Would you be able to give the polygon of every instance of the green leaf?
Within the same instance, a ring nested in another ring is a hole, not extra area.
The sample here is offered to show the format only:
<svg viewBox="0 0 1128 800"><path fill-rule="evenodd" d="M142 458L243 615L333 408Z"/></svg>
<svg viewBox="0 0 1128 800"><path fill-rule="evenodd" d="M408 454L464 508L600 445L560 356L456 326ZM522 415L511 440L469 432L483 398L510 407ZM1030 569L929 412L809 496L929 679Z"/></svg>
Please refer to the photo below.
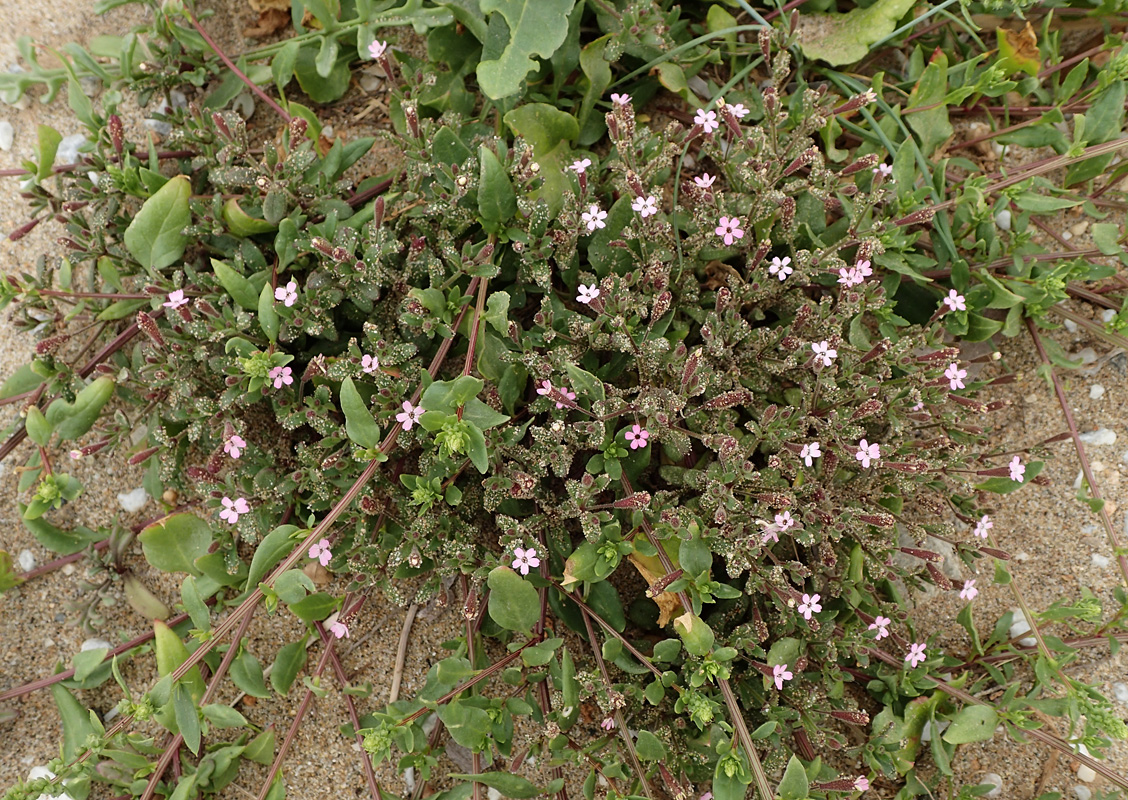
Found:
<svg viewBox="0 0 1128 800"><path fill-rule="evenodd" d="M452 774L448 777L481 783L500 792L502 796L519 800L528 800L541 794L542 790L523 777L509 773L499 772L488 772L475 774Z"/></svg>
<svg viewBox="0 0 1128 800"><path fill-rule="evenodd" d="M1092 240L1102 254L1120 256L1125 252L1120 243L1121 234L1119 226L1114 223L1094 223L1091 228ZM0 397L7 397L8 384L5 384L4 390L0 390Z"/></svg>
<svg viewBox="0 0 1128 800"><path fill-rule="evenodd" d="M612 74L610 66L604 55L607 43L613 38L614 34L609 33L586 44L580 52L579 63L587 82L582 101L578 119L577 134L585 125L595 105L612 82Z"/></svg>
<svg viewBox="0 0 1128 800"><path fill-rule="evenodd" d="M300 48L300 41L290 40L276 53L271 61L271 73L276 87L281 92L290 81L293 76L296 62Z"/></svg>
<svg viewBox="0 0 1128 800"><path fill-rule="evenodd" d="M529 194L532 200L542 199L547 203L551 215L556 216L562 206L564 194L570 190L571 180L565 172L565 164L571 152L570 143L579 138L580 128L579 123L573 116L546 103L528 103L505 114L503 121L516 135L520 135L532 146L534 157L541 168L542 185Z"/></svg>
<svg viewBox="0 0 1128 800"><path fill-rule="evenodd" d="M921 150L926 157L931 156L934 151L952 136L953 129L950 123L946 104L948 63L946 55L941 52L933 58L909 96L904 116L913 130L921 140ZM915 111L919 107L927 110Z"/></svg>
<svg viewBox="0 0 1128 800"><path fill-rule="evenodd" d="M58 148L63 138L59 132L48 126L40 124L38 128L36 153L37 169L37 176L39 180L47 179L51 174Z"/></svg>
<svg viewBox="0 0 1128 800"><path fill-rule="evenodd" d="M282 647L277 654L270 677L271 685L276 692L283 695L287 694L295 679L307 661L308 653L304 637L301 641L291 643Z"/></svg>
<svg viewBox="0 0 1128 800"><path fill-rule="evenodd" d="M958 745L974 742L987 741L993 737L998 723L998 716L994 709L988 706L978 705L968 705L961 710L951 721L950 725L943 735L943 740L949 743Z"/></svg>
<svg viewBox="0 0 1128 800"><path fill-rule="evenodd" d="M568 31L568 15L575 4L575 0L539 0L533 3L522 0L480 0L479 7L483 15L498 13L503 17L508 28L509 40L497 58L478 62L477 73L479 86L488 97L495 100L517 94L527 74L539 67L533 56L548 59L565 41Z"/></svg>
<svg viewBox="0 0 1128 800"><path fill-rule="evenodd" d="M833 66L845 65L858 61L868 55L870 45L884 38L894 31L897 21L913 7L915 0L880 0L865 8L858 7L844 14L834 13L813 13L801 15L797 29L798 41L801 49L807 57L820 59Z"/></svg>
<svg viewBox="0 0 1128 800"><path fill-rule="evenodd" d="M334 102L342 97L348 88L351 78L347 59L338 59L326 75L319 74L317 60L321 49L311 46L302 46L296 55L293 70L303 91L314 101L322 104ZM295 104L291 103L291 113Z"/></svg>
<svg viewBox="0 0 1128 800"><path fill-rule="evenodd" d="M463 407L463 420L472 423L482 430L487 430L508 421L510 417L496 411L482 401L475 397L467 401Z"/></svg>
<svg viewBox="0 0 1128 800"><path fill-rule="evenodd" d="M506 292L499 291L491 293L487 300L486 309L482 318L502 336L508 336L508 313L510 302L510 295Z"/></svg>
<svg viewBox="0 0 1128 800"><path fill-rule="evenodd" d="M249 695L260 698L266 698L271 696L265 685L261 664L255 656L248 651L244 651L232 661L230 670L233 681L239 689Z"/></svg>
<svg viewBox="0 0 1128 800"><path fill-rule="evenodd" d="M80 652L74 655L71 662L74 669L74 679L80 683L86 680L104 661L109 652L109 648L101 647Z"/></svg>
<svg viewBox="0 0 1128 800"><path fill-rule="evenodd" d="M482 430L472 422L463 420L464 425L469 443L468 456L479 473L484 474L489 470L489 455Z"/></svg>
<svg viewBox="0 0 1128 800"><path fill-rule="evenodd" d="M315 68L318 75L322 78L329 78L336 61L339 49L337 38L332 35L327 35L322 38L321 46L315 58Z"/></svg>
<svg viewBox="0 0 1128 800"><path fill-rule="evenodd" d="M280 318L274 308L274 298L269 282L263 286L259 295L258 304L258 319L263 332L272 343L276 343L280 327Z"/></svg>
<svg viewBox="0 0 1128 800"><path fill-rule="evenodd" d="M244 755L248 760L267 766L273 762L275 744L276 740L273 728L268 728L252 740L247 746Z"/></svg>
<svg viewBox="0 0 1128 800"><path fill-rule="evenodd" d="M154 648L158 673L162 678L170 675L188 659L189 653L183 641L170 627L160 620L154 620ZM178 684L187 687L192 698L198 700L205 693L205 686L201 671L197 665L190 668Z"/></svg>
<svg viewBox="0 0 1128 800"><path fill-rule="evenodd" d="M199 716L196 705L186 687L179 683L174 690L172 699L177 727L187 746L194 754L198 755L202 737Z"/></svg>
<svg viewBox="0 0 1128 800"><path fill-rule="evenodd" d="M728 763L725 758L719 758L716 765L711 789L715 800L745 800L747 792L746 788L751 782L752 777L744 753L740 751L737 755L740 761L740 769L734 770L731 777L726 769Z"/></svg>
<svg viewBox="0 0 1128 800"><path fill-rule="evenodd" d="M712 650L715 639L715 635L709 626L698 616L691 611L687 611L674 620L674 627L681 638L689 654L700 657L706 655Z"/></svg>
<svg viewBox="0 0 1128 800"><path fill-rule="evenodd" d="M333 596L324 592L317 592L289 605L290 610L300 619L308 623L323 620L336 608L337 603Z"/></svg>
<svg viewBox="0 0 1128 800"><path fill-rule="evenodd" d="M505 169L492 150L484 144L479 148L480 178L478 193L478 202L479 212L485 228L496 231L513 216L517 209L515 193Z"/></svg>
<svg viewBox="0 0 1128 800"><path fill-rule="evenodd" d="M151 273L178 262L187 247L188 237L183 230L192 223L189 203L191 188L189 180L186 176L180 175L171 179L145 202L126 230L124 240L127 250Z"/></svg>
<svg viewBox="0 0 1128 800"><path fill-rule="evenodd" d="M980 491L986 491L998 494L1008 494L1017 490L1030 483L1042 470L1045 462L1034 461L1027 464L1022 482L1012 480L1007 476L992 477L976 485L975 488Z"/></svg>
<svg viewBox="0 0 1128 800"><path fill-rule="evenodd" d="M6 380L0 390L0 399L5 399L37 389L43 382L43 377L34 371L31 364L24 364Z"/></svg>
<svg viewBox="0 0 1128 800"><path fill-rule="evenodd" d="M89 431L97 420L103 408L113 395L115 386L114 382L111 378L103 376L95 380L83 388L72 403L60 398L52 403L46 413L46 418L62 441L77 439Z"/></svg>
<svg viewBox="0 0 1128 800"><path fill-rule="evenodd" d="M439 716L456 743L473 751L481 751L492 729L492 722L489 714L483 709L472 706L461 700L455 700L439 708Z"/></svg>
<svg viewBox="0 0 1128 800"><path fill-rule="evenodd" d="M198 630L205 631L210 630L210 613L199 592L194 575L187 575L182 583L181 594L185 609L189 614L193 624Z"/></svg>
<svg viewBox="0 0 1128 800"><path fill-rule="evenodd" d="M789 760L783 777L777 789L780 800L807 800L809 792L809 782L806 772L798 758L792 754Z"/></svg>
<svg viewBox="0 0 1128 800"><path fill-rule="evenodd" d="M89 717L89 713L70 693L66 688L57 683L50 687L52 695L62 720L63 732L63 739L61 747L63 760L71 761L84 751L87 737L96 733Z"/></svg>
<svg viewBox="0 0 1128 800"><path fill-rule="evenodd" d="M380 429L356 387L351 377L346 377L342 383L340 391L341 407L346 419L346 432L351 441L366 449L372 449L378 447L380 443Z"/></svg>
<svg viewBox="0 0 1128 800"><path fill-rule="evenodd" d="M203 715L215 726L221 728L234 728L247 726L248 722L244 716L234 708L224 704L208 704L202 708Z"/></svg>
<svg viewBox="0 0 1128 800"><path fill-rule="evenodd" d="M194 575L201 575L195 564L196 559L206 554L212 542L212 532L208 523L192 513L179 513L164 518L147 526L138 537L142 544L144 555L151 565L165 572L184 572Z"/></svg>
<svg viewBox="0 0 1128 800"><path fill-rule="evenodd" d="M637 737L636 746L637 754L642 761L658 761L666 758L666 752L664 747L660 740L652 733L646 730L640 730Z"/></svg>
<svg viewBox="0 0 1128 800"><path fill-rule="evenodd" d="M47 446L53 431L52 427L40 409L36 406L30 406L27 410L25 425L28 436L35 444L45 447Z"/></svg>
<svg viewBox="0 0 1128 800"><path fill-rule="evenodd" d="M571 388L577 392L577 401L582 397L588 397L592 402L605 400L605 392L603 382L591 373L569 363L564 366L571 382Z"/></svg>
<svg viewBox="0 0 1128 800"><path fill-rule="evenodd" d="M537 592L533 585L507 566L500 566L489 572L488 585L491 591L488 602L488 611L492 620L505 630L529 632L539 617L539 601Z"/></svg>
<svg viewBox="0 0 1128 800"><path fill-rule="evenodd" d="M217 280L237 304L248 311L254 311L258 310L259 294L255 290L251 281L224 262L212 258L211 263Z"/></svg>
<svg viewBox="0 0 1128 800"><path fill-rule="evenodd" d="M431 141L431 152L434 159L440 163L448 165L462 165L473 153L450 127L444 126L434 136Z"/></svg>
<svg viewBox="0 0 1128 800"><path fill-rule="evenodd" d="M287 557L295 549L295 542L291 539L291 535L298 530L297 526L291 525L283 525L275 529L260 542L252 558L246 588L251 589L255 588L267 574L270 570Z"/></svg>
<svg viewBox="0 0 1128 800"><path fill-rule="evenodd" d="M236 198L230 198L224 205L222 211L224 221L229 232L238 237L247 237L264 233L273 232L277 226L263 219L259 219L251 216L242 209Z"/></svg>
<svg viewBox="0 0 1128 800"><path fill-rule="evenodd" d="M297 603L304 599L308 594L316 591L311 578L300 569L290 569L280 575L274 583L274 590L280 599L287 604Z"/></svg>

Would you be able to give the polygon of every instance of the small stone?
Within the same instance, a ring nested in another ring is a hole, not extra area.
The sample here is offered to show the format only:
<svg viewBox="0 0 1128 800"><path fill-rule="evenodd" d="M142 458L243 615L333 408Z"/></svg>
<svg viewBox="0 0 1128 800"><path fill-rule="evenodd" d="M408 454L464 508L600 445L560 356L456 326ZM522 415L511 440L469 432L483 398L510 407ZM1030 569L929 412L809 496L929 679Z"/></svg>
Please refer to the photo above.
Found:
<svg viewBox="0 0 1128 800"><path fill-rule="evenodd" d="M1104 309L1101 313L1101 318L1103 322L1107 323L1112 321L1116 316L1118 312L1114 309Z"/></svg>
<svg viewBox="0 0 1128 800"><path fill-rule="evenodd" d="M1026 619L1022 610L1016 607L1013 611L1012 623L1009 630L1009 634L1012 639L1019 637L1031 631L1031 627ZM1026 647L1032 647L1036 645L1036 639L1032 637L1019 638L1019 644Z"/></svg>
<svg viewBox="0 0 1128 800"><path fill-rule="evenodd" d="M55 622L62 623L66 621L66 615L63 613L57 613L54 618Z"/></svg>
<svg viewBox="0 0 1128 800"><path fill-rule="evenodd" d="M1100 384L1095 384L1090 387L1089 394L1090 399L1095 400L1100 399L1105 393L1105 387Z"/></svg>
<svg viewBox="0 0 1128 800"><path fill-rule="evenodd" d="M1012 218L1011 211L1004 209L995 214L995 221L998 228L1005 231L1009 231L1011 228Z"/></svg>
<svg viewBox="0 0 1128 800"><path fill-rule="evenodd" d="M1031 556L1023 550L1013 555L1013 558L1017 561L1021 562L1025 562L1029 560Z"/></svg>
<svg viewBox="0 0 1128 800"><path fill-rule="evenodd" d="M0 120L0 150L7 151L11 150L14 140L14 129L10 122L4 120Z"/></svg>
<svg viewBox="0 0 1128 800"><path fill-rule="evenodd" d="M1083 765L1078 768L1077 775L1078 779L1087 783L1095 781L1097 774L1093 769L1085 765Z"/></svg>
<svg viewBox="0 0 1128 800"><path fill-rule="evenodd" d="M1110 562L1109 558L1100 554L1095 553L1091 555L1092 565L1099 568L1106 568Z"/></svg>
<svg viewBox="0 0 1128 800"><path fill-rule="evenodd" d="M1076 333L1079 331L1079 327L1077 323L1072 320L1066 319L1063 324L1066 329L1071 333Z"/></svg>
<svg viewBox="0 0 1128 800"><path fill-rule="evenodd" d="M70 576L74 574L76 570L73 564L66 564L62 569L62 573L66 576Z"/></svg>
<svg viewBox="0 0 1128 800"><path fill-rule="evenodd" d="M1101 446L1114 444L1117 439L1117 435L1115 431L1107 428L1101 428L1096 430L1083 433L1080 434L1079 438L1083 443Z"/></svg>
<svg viewBox="0 0 1128 800"><path fill-rule="evenodd" d="M1065 241L1069 241L1073 238L1073 234L1068 231L1061 232L1061 238Z"/></svg>
<svg viewBox="0 0 1128 800"><path fill-rule="evenodd" d="M1121 682L1112 683L1112 691L1114 696L1118 702L1128 705L1128 684Z"/></svg>
<svg viewBox="0 0 1128 800"><path fill-rule="evenodd" d="M1069 231L1075 236L1078 236L1084 234L1088 227L1089 223L1088 221L1083 220L1069 227Z"/></svg>
<svg viewBox="0 0 1128 800"><path fill-rule="evenodd" d="M358 81L362 90L368 93L374 92L380 88L384 81L382 75L375 74L374 70L365 70L360 73Z"/></svg>
<svg viewBox="0 0 1128 800"><path fill-rule="evenodd" d="M63 165L75 164L80 160L80 149L89 142L83 134L73 134L62 139L58 148L56 158L57 162Z"/></svg>
<svg viewBox="0 0 1128 800"><path fill-rule="evenodd" d="M1090 789L1082 785L1077 785L1072 787L1072 791L1077 800L1091 800L1092 793Z"/></svg>
<svg viewBox="0 0 1128 800"><path fill-rule="evenodd" d="M33 553L28 549L24 549L18 554L17 561L22 571L29 572L35 568L37 563Z"/></svg>
<svg viewBox="0 0 1128 800"><path fill-rule="evenodd" d="M1090 347L1086 347L1074 354L1073 354L1072 358L1081 360L1083 364L1089 364L1095 361L1098 356L1094 349Z"/></svg>
<svg viewBox="0 0 1128 800"><path fill-rule="evenodd" d="M116 496L122 508L128 513L134 513L142 509L146 504L148 500L148 495L146 491L142 486L127 493L121 493Z"/></svg>
<svg viewBox="0 0 1128 800"><path fill-rule="evenodd" d="M84 652L101 648L108 649L112 649L113 647L109 641L99 638L90 638L84 641L83 641L80 647L80 652Z"/></svg>
<svg viewBox="0 0 1128 800"><path fill-rule="evenodd" d="M43 647L55 647L55 642L50 638L46 638L43 643Z"/></svg>
<svg viewBox="0 0 1128 800"><path fill-rule="evenodd" d="M984 796L990 798L998 797L1002 794L1003 781L1002 777L995 773L986 773L980 780L980 784L988 784L993 787Z"/></svg>

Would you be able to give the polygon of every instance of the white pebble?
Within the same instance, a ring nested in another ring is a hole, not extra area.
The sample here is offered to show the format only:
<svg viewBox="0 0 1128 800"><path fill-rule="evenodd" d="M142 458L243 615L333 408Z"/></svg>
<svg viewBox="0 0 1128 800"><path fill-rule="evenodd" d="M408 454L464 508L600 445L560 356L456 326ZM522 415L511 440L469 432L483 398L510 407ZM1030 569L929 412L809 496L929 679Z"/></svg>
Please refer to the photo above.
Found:
<svg viewBox="0 0 1128 800"><path fill-rule="evenodd" d="M79 150L89 142L83 134L73 134L62 139L57 150L57 161L63 165L76 164L80 158Z"/></svg>
<svg viewBox="0 0 1128 800"><path fill-rule="evenodd" d="M1077 785L1071 788L1077 800L1091 800L1092 793L1090 789L1082 785Z"/></svg>
<svg viewBox="0 0 1128 800"><path fill-rule="evenodd" d="M11 149L14 139L14 129L10 122L4 120L0 122L0 150L7 151Z"/></svg>
<svg viewBox="0 0 1128 800"><path fill-rule="evenodd" d="M1085 765L1083 765L1078 768L1077 775L1078 779L1087 783L1090 783L1096 780L1097 774L1093 769Z"/></svg>
<svg viewBox="0 0 1128 800"><path fill-rule="evenodd" d="M1068 231L1061 232L1061 237L1064 241L1068 241L1073 238L1073 234Z"/></svg>
<svg viewBox="0 0 1128 800"><path fill-rule="evenodd" d="M43 643L43 647L54 647L55 643L53 639L49 638L46 638Z"/></svg>
<svg viewBox="0 0 1128 800"><path fill-rule="evenodd" d="M127 493L122 493L118 494L117 498L122 508L128 513L133 513L142 509L146 504L148 500L148 495L146 491L142 486Z"/></svg>
<svg viewBox="0 0 1128 800"><path fill-rule="evenodd" d="M1103 555L1095 553L1091 555L1092 565L1099 568L1106 568L1110 563L1110 559Z"/></svg>
<svg viewBox="0 0 1128 800"><path fill-rule="evenodd" d="M501 800L502 795L501 795L500 791L492 787L487 787L487 796L488 800Z"/></svg>
<svg viewBox="0 0 1128 800"><path fill-rule="evenodd" d="M113 647L109 641L99 638L90 638L82 642L80 649L80 652L104 648L105 649L112 649Z"/></svg>
<svg viewBox="0 0 1128 800"><path fill-rule="evenodd" d="M1063 324L1066 329L1071 333L1077 333L1079 329L1078 324L1072 320L1066 319Z"/></svg>
<svg viewBox="0 0 1128 800"><path fill-rule="evenodd" d="M1015 560L1021 562L1025 562L1030 559L1030 555L1024 551L1020 551L1013 556Z"/></svg>
<svg viewBox="0 0 1128 800"><path fill-rule="evenodd" d="M1084 479L1084 471L1079 471L1076 477L1072 487L1074 491L1079 490L1081 486Z"/></svg>
<svg viewBox="0 0 1128 800"><path fill-rule="evenodd" d="M184 109L188 107L188 100L184 93L175 89L169 92L169 97L171 101L171 107L175 109Z"/></svg>
<svg viewBox="0 0 1128 800"><path fill-rule="evenodd" d="M1089 364L1095 361L1098 356L1094 349L1090 347L1086 347L1071 356L1071 358L1080 359L1083 364Z"/></svg>
<svg viewBox="0 0 1128 800"><path fill-rule="evenodd" d="M1104 309L1101 313L1101 318L1103 322L1107 323L1112 321L1116 316L1118 312L1113 309Z"/></svg>
<svg viewBox="0 0 1128 800"><path fill-rule="evenodd" d="M33 553L28 549L23 549L18 555L17 560L22 571L29 572L34 569L37 563Z"/></svg>
<svg viewBox="0 0 1128 800"><path fill-rule="evenodd" d="M73 564L66 564L62 569L63 574L66 576L70 576L74 574L76 570Z"/></svg>
<svg viewBox="0 0 1128 800"><path fill-rule="evenodd" d="M1012 639L1020 636L1031 631L1031 628L1021 609L1016 608L1011 610L1013 611L1013 619L1010 627L1009 634ZM1017 642L1024 647L1032 647L1036 645L1036 639L1033 637L1024 637Z"/></svg>
<svg viewBox="0 0 1128 800"><path fill-rule="evenodd" d="M1099 383L1091 386L1089 392L1090 399L1096 400L1101 398L1105 393L1105 387Z"/></svg>
<svg viewBox="0 0 1128 800"><path fill-rule="evenodd" d="M990 784L993 788L987 792L984 796L990 798L998 797L1002 794L1003 781L1002 777L995 773L986 773L980 780L980 784Z"/></svg>
<svg viewBox="0 0 1128 800"><path fill-rule="evenodd" d="M995 214L995 221L998 228L1005 231L1009 231L1011 228L1012 218L1011 211L1004 209Z"/></svg>
<svg viewBox="0 0 1128 800"><path fill-rule="evenodd" d="M1079 438L1083 443L1101 446L1104 445L1111 445L1115 443L1118 435L1113 430L1106 428L1102 428L1096 430L1080 434Z"/></svg>
<svg viewBox="0 0 1128 800"><path fill-rule="evenodd" d="M1123 704L1128 704L1128 684L1121 682L1117 682L1112 685L1112 692L1117 701Z"/></svg>

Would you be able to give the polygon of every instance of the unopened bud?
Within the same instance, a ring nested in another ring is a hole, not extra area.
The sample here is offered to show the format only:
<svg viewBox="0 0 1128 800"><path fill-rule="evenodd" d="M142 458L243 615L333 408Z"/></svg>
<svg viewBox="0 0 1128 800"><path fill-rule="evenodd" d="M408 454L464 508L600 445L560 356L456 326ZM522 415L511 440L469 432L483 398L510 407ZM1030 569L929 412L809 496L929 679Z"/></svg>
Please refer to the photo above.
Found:
<svg viewBox="0 0 1128 800"><path fill-rule="evenodd" d="M123 152L124 134L123 125L120 117L115 114L110 114L107 125L110 135L112 145L119 158L121 157Z"/></svg>
<svg viewBox="0 0 1128 800"><path fill-rule="evenodd" d="M614 508L621 509L643 509L648 507L651 501L651 495L647 492L637 492L618 500L613 503Z"/></svg>
<svg viewBox="0 0 1128 800"><path fill-rule="evenodd" d="M138 326L150 339L158 348L164 348L165 344L155 320L147 313L143 311L139 311L137 317L137 322Z"/></svg>
<svg viewBox="0 0 1128 800"><path fill-rule="evenodd" d="M141 464L160 450L160 446L155 446L146 449L136 454L127 460L129 465L134 466Z"/></svg>
<svg viewBox="0 0 1128 800"><path fill-rule="evenodd" d="M752 399L752 393L747 390L736 390L720 394L703 404L703 408L710 410L729 408L739 405L748 404Z"/></svg>
<svg viewBox="0 0 1128 800"><path fill-rule="evenodd" d="M938 562L942 561L942 556L935 552L916 548L900 547L897 549L901 552L929 562Z"/></svg>

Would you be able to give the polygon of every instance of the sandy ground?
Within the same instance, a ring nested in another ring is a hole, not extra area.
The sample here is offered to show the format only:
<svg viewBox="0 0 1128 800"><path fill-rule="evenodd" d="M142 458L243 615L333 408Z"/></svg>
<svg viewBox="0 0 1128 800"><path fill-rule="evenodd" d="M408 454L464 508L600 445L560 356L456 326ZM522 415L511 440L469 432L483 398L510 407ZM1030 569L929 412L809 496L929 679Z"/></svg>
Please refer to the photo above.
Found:
<svg viewBox="0 0 1128 800"><path fill-rule="evenodd" d="M1111 594L1118 577L1110 546L1094 515L1074 499L1073 483L1080 466L1069 442L1051 446L1056 456L1044 470L1050 486L1032 486L999 502L993 530L1000 546L1014 554L1012 572L1029 605L1041 610L1062 597L1076 598L1087 586L1112 607ZM65 603L80 598L82 571L68 568L33 581L0 599L0 691L53 671L56 664L68 664L87 636L72 624ZM1109 428L1119 435L1114 445L1088 446L1116 530L1128 537L1128 385L1128 360L1099 342L1063 329L1052 334L1068 353L1090 347L1103 357L1086 369L1063 375L1079 429ZM330 678L328 698L315 703L287 759L285 773L291 798L366 797L359 752L335 730L347 718L342 694ZM975 782L992 771L1004 779L1004 798L1032 798L1037 786L1072 797L1079 782L1068 759L1055 760L1036 746L1018 746L1000 735L990 742L963 748L953 763L959 781ZM1004 358L996 369L1018 373L1020 380L994 394L1015 403L993 420L1006 447L1028 446L1067 429L1051 388L1034 372L1037 365L1029 339L1002 343ZM5 10L6 29L0 35L0 69L16 62L14 37L18 33L55 45L104 33L119 33L140 20L142 11L127 7L98 20L80 0L46 0ZM8 705L18 718L0 726L0 789L56 755L61 728L49 693L40 691ZM385 701L404 610L379 599L371 601L341 652L346 671L374 684L374 701L357 700L362 711ZM88 488L74 520L93 526L123 513L116 496L140 486L140 473L116 459L97 459L78 464L75 471ZM414 624L401 697L420 689L428 666L444 655L440 643L457 635L457 615L433 608ZM37 123L52 125L66 136L78 132L62 97L55 104L18 109L0 106L0 119L12 123L16 138L11 152L0 152L0 169L14 167L32 150ZM41 564L52 558L21 525L15 505L16 466L28 457L25 446L0 466L0 546L14 555L27 548ZM937 633L937 642L956 654L967 651L966 633L953 621L961 603L954 592L930 597L923 605L922 630ZM44 224L19 243L0 241L0 267L6 274L32 268L39 253L57 253L58 227ZM301 625L290 615L259 613L249 637L250 647L266 665L280 645L301 636ZM1125 655L1110 658L1106 646L1084 649L1069 673L1109 694L1112 680L1125 680ZM125 603L117 585L98 635L116 644L147 630L148 622ZM975 602L975 618L984 636L1015 602L1010 589L989 585L990 574L979 575L980 596ZM303 692L299 683L289 696L237 706L255 724L287 728ZM14 330L6 315L0 323L0 376L5 377L26 361L34 341ZM220 11L236 24L208 26L238 51L238 33L254 19L236 0L220 0ZM176 604L178 587L165 577L151 575L136 546L127 561L167 605ZM10 231L27 219L13 179L0 196L0 231ZM250 764L223 797L256 795L266 768ZM113 682L78 696L84 703L104 714L119 700ZM149 685L154 677L150 658L125 665L125 678L134 686ZM402 792L405 782L389 764L377 771L384 789ZM1122 743L1112 750L1112 765L1128 775L1128 746ZM127 117L128 134L138 140L144 135L139 113ZM153 502L122 521L135 523L159 513ZM346 129L349 116L339 115L338 131L357 136L368 131ZM362 124L377 122L383 114L377 109ZM13 409L4 406L0 418L6 425ZM1078 313L1096 314L1085 305L1075 304ZM354 120L363 102L349 113Z"/></svg>

